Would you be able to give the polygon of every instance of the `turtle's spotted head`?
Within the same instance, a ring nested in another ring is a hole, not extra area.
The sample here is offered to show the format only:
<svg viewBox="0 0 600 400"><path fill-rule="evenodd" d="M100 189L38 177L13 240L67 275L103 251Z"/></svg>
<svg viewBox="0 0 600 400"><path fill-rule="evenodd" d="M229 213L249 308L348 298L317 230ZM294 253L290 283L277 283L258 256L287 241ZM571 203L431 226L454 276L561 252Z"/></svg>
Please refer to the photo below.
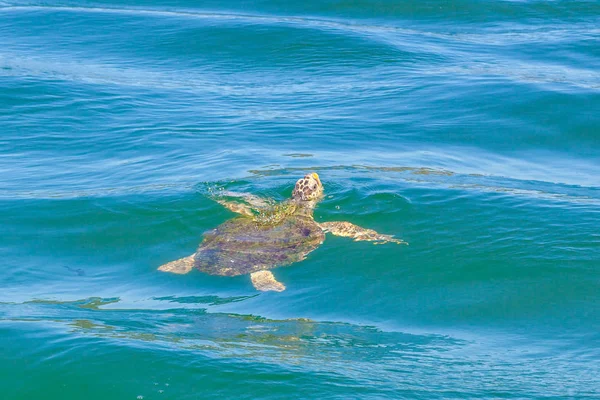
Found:
<svg viewBox="0 0 600 400"><path fill-rule="evenodd" d="M311 173L298 180L292 193L293 198L298 201L313 202L318 200L322 195L323 191L323 187L317 173Z"/></svg>

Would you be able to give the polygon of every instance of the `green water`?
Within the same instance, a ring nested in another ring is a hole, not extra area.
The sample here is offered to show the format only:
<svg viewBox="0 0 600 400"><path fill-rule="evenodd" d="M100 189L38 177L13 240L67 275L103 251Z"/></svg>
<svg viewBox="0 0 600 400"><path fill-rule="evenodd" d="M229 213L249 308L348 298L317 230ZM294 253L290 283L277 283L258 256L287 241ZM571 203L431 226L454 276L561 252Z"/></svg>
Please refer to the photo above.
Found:
<svg viewBox="0 0 600 400"><path fill-rule="evenodd" d="M596 1L327 1L296 3L273 1L0 1L0 399L445 399L600 398L600 51L600 3ZM247 276L221 277L195 272L182 276L157 272L158 265L192 253L205 232L234 216L210 197L224 189L284 200L298 178L311 171L319 172L326 194L314 212L317 222L344 220L407 240L410 246L374 245L332 235L302 262L272 271L288 288L282 293L257 293Z"/></svg>

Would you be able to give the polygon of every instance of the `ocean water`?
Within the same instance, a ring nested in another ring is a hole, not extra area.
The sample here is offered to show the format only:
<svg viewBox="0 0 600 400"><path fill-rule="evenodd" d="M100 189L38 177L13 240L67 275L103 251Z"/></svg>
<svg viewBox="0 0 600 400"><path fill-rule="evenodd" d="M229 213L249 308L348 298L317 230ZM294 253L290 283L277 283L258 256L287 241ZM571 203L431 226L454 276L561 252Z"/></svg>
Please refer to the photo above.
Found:
<svg viewBox="0 0 600 400"><path fill-rule="evenodd" d="M0 399L479 399L600 398L600 2L579 0L259 1L124 0L120 1L0 0ZM407 240L410 246L372 244L331 236L303 262L273 271L288 289L280 293L257 293L247 276L228 278L194 272L181 276L158 272L157 266L193 252L205 232L234 216L211 198L221 190L235 190L280 200L288 197L297 178L318 171L326 192L314 215L317 221L344 220Z"/></svg>

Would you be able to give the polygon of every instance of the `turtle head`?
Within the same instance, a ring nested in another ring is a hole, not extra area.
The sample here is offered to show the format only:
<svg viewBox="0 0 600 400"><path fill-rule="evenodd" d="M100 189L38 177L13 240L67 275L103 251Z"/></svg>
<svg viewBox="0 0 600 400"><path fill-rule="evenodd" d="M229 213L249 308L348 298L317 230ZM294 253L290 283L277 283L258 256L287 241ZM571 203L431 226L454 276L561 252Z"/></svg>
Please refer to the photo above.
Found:
<svg viewBox="0 0 600 400"><path fill-rule="evenodd" d="M323 187L317 173L310 173L305 176L297 181L293 190L292 195L293 199L298 201L309 202L313 202L318 200L321 196L323 192Z"/></svg>

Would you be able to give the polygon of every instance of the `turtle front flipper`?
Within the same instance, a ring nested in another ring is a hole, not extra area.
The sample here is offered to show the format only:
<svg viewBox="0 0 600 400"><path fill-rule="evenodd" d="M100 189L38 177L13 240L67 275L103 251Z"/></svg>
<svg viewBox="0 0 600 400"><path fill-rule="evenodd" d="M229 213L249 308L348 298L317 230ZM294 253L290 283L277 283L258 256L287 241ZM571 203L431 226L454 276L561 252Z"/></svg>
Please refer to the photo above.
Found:
<svg viewBox="0 0 600 400"><path fill-rule="evenodd" d="M165 272L169 272L179 274L185 274L189 273L192 269L194 265L194 259L195 253L193 255L176 260L165 264L160 266L158 270Z"/></svg>
<svg viewBox="0 0 600 400"><path fill-rule="evenodd" d="M257 290L262 291L275 291L280 292L286 290L286 286L276 280L271 272L267 270L261 270L251 274L251 279L254 286Z"/></svg>
<svg viewBox="0 0 600 400"><path fill-rule="evenodd" d="M254 213L253 213L251 208L247 205L240 203L218 199L217 202L222 205L229 210L235 213L251 217L254 217Z"/></svg>
<svg viewBox="0 0 600 400"><path fill-rule="evenodd" d="M220 196L231 197L240 199L245 203L235 200L226 200L222 198L215 198L215 201L231 211L245 216L254 217L256 214L269 207L269 201L248 193L240 193L228 191L224 191L218 195Z"/></svg>
<svg viewBox="0 0 600 400"><path fill-rule="evenodd" d="M356 241L369 241L376 242L373 244L383 244L389 242L399 244L409 244L401 239L396 239L391 235L381 234L371 229L363 228L355 225L349 222L341 221L335 221L333 222L326 222L319 224L323 231L331 233L337 236L348 237L352 238Z"/></svg>
<svg viewBox="0 0 600 400"><path fill-rule="evenodd" d="M252 194L243 192L223 191L219 195L229 197L240 198L247 203L254 209L258 210L262 208L268 208L271 200L267 199L264 199Z"/></svg>

